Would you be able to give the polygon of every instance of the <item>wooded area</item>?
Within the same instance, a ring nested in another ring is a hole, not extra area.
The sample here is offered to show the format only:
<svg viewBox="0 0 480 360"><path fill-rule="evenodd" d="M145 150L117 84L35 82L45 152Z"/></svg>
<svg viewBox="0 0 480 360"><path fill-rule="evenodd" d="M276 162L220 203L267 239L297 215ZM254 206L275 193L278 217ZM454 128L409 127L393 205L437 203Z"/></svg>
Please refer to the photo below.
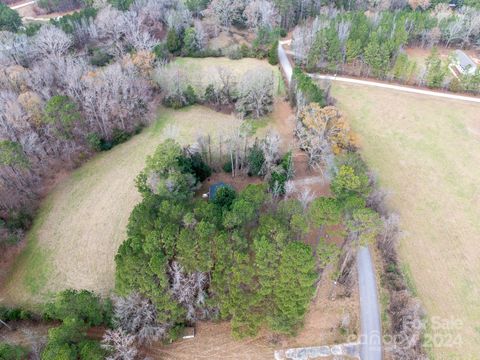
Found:
<svg viewBox="0 0 480 360"><path fill-rule="evenodd" d="M47 12L80 10L42 24L23 24L17 12L0 3L0 245L17 244L31 225L38 204L62 171L72 170L97 152L108 150L142 131L160 103L175 110L198 103L248 121L227 137L198 136L197 142L183 148L173 139L165 140L147 160L145 169L137 176L136 185L142 199L130 215L126 237L115 258L116 293L110 301L88 291L64 290L34 314L19 308L1 309L2 321L47 321L52 324L46 344L34 344L31 349L5 344L0 345L0 358L17 359L28 353L40 359L137 359L141 347L155 341L178 340L183 328L201 320L230 320L233 337L255 336L262 328L278 337L295 334L302 324L322 271L329 265L333 270L333 279L348 298L356 285L356 253L359 246L376 244L381 254L388 299L389 333L413 339L404 347L388 350L395 359L424 359L422 329L412 326L424 316L421 306L412 297L399 266L396 250L399 235L398 218L388 212L374 177L357 151L359 144L344 115L334 105L328 87L322 88L301 69L348 73L476 93L480 92L480 71L451 80L435 46L471 47L480 45L480 11L476 0L465 1L452 10L445 0L366 0L329 2L314 0L160 0L59 1L41 0L37 4ZM306 156L308 169L330 184L331 196L315 198L309 191L295 188L294 149L281 153L279 136L272 132L257 140L251 124L271 113L280 84L270 69L254 68L237 77L227 69L218 66L215 79L200 87L173 60L177 57L254 57L278 64L277 41L293 29L292 49L297 63L288 96L295 110L295 142ZM262 183L236 191L226 184L207 202L194 194L215 170ZM409 45L433 48L420 76L404 50ZM209 40L233 31L242 33L243 39L229 48L211 49ZM103 341L89 340L87 331L101 325ZM332 226L343 237L340 245L326 241ZM307 236L320 227L323 235L313 244L307 244Z"/></svg>
<svg viewBox="0 0 480 360"><path fill-rule="evenodd" d="M394 12L386 11L370 14L359 12L339 12L335 9L325 9L319 16L294 30L292 48L297 63L305 66L307 70L312 71L319 69L334 73L342 73L358 76L371 76L382 79L397 80L405 83L436 88L445 88L455 91L464 91L476 94L480 93L480 70L462 74L458 77L448 77L448 63L443 65L435 46L471 47L478 46L480 39L480 9L465 6L454 12L444 4L440 4L430 11L416 11L406 10ZM424 68L406 55L405 48L409 46L416 46L433 48Z"/></svg>

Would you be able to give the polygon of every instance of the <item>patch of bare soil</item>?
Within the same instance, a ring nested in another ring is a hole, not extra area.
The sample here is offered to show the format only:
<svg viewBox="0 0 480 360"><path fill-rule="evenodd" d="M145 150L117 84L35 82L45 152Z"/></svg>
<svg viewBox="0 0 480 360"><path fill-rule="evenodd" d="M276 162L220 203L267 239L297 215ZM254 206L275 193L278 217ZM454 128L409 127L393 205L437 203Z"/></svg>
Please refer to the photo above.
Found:
<svg viewBox="0 0 480 360"><path fill-rule="evenodd" d="M1 248L2 254L0 258L0 287L2 286L8 277L9 271L14 263L16 258L22 251L25 247L27 242L23 237L17 244L13 245L9 245ZM0 304L3 300L0 296Z"/></svg>
<svg viewBox="0 0 480 360"><path fill-rule="evenodd" d="M431 48L413 47L409 47L405 49L405 51L409 57L418 60L422 60L418 65L424 65L424 60L426 60L431 53ZM441 46L437 48L440 56L443 60L447 61L450 54L457 49L453 48L449 48ZM463 53L464 52L476 62L480 64L479 56L475 50L471 49L468 50L462 49Z"/></svg>
<svg viewBox="0 0 480 360"><path fill-rule="evenodd" d="M20 5L24 3L28 2L28 0L18 0L20 1L14 0L2 0L0 3L2 3L11 7Z"/></svg>
<svg viewBox="0 0 480 360"><path fill-rule="evenodd" d="M273 359L274 346L270 343L268 335L264 333L254 338L249 338L241 340L234 340L231 335L231 329L228 322L212 323L214 322L198 322L196 328L196 336L192 339L188 339L180 340L168 345L155 344L144 350L145 356L155 359L184 360L197 359L219 359L230 360L239 359L250 360Z"/></svg>
<svg viewBox="0 0 480 360"><path fill-rule="evenodd" d="M4 325L0 325L0 342L4 342L24 346L29 348L37 344L46 342L48 331L54 324L48 324L30 321L23 321L19 322L12 322L8 324L9 328Z"/></svg>
<svg viewBox="0 0 480 360"><path fill-rule="evenodd" d="M295 119L293 111L288 101L286 100L278 100L275 104L273 111L270 116L271 120L267 130L273 130L280 136L281 142L280 146L282 151L286 151L297 148L296 141L294 136L295 124Z"/></svg>
<svg viewBox="0 0 480 360"><path fill-rule="evenodd" d="M255 37L254 33L232 27L227 31L220 31L217 35L212 37L209 41L209 48L214 49L225 49L235 45L239 46L244 44L249 45L251 44ZM213 24L211 19L204 19L203 22L207 29L210 28L212 29L216 26Z"/></svg>

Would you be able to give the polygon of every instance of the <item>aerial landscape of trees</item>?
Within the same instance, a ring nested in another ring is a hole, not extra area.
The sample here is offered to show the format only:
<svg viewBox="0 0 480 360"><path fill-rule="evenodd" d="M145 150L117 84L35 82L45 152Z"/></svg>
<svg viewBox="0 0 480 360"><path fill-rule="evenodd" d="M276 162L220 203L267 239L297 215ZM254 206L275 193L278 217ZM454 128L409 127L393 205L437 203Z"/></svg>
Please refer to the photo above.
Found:
<svg viewBox="0 0 480 360"><path fill-rule="evenodd" d="M316 279L315 264L311 250L305 245L292 241L309 228L299 217L303 209L297 201L290 200L276 204L264 185L250 185L238 193L229 191L228 202L225 192L220 192L215 200L209 203L192 199L192 185L197 174L191 170L181 175L164 168L169 164L175 168L189 161L173 141L167 141L158 148L153 158L147 159L147 168L140 176L137 185L145 198L133 211L128 229L128 239L120 248L116 258L117 270L117 289L123 296L137 291L150 299L157 308L160 322L169 330L175 330L174 324L193 323L199 319L232 318L232 332L237 336L251 336L257 332L262 323L269 323L272 328L291 333L305 313ZM279 268L280 275L277 280L272 275L279 264L275 259L284 259L291 265L293 260L298 261L292 268ZM283 304L287 299L275 294L274 289L291 293L287 301L292 301L291 305ZM297 274L299 267L306 269ZM159 166L152 167L152 161Z"/></svg>
<svg viewBox="0 0 480 360"><path fill-rule="evenodd" d="M3 1L0 5L0 244L3 250L20 243L33 223L40 202L62 175L78 167L98 152L109 150L142 131L159 112L176 110L197 104L237 117L243 126L217 141L208 135L185 147L167 135L147 159L134 184L142 198L131 212L124 240L115 257L115 290L107 298L86 290L63 290L31 312L20 308L0 307L1 322L44 322L50 326L45 343L26 347L0 343L0 359L23 359L27 354L43 360L66 359L139 359L142 347L160 341L167 343L180 338L183 329L204 320L229 321L234 338L255 337L262 329L278 336L293 336L300 331L324 270L329 267L334 284L344 288L342 296L350 297L356 285L356 251L361 246L376 246L380 254L381 279L388 293L386 308L390 323L387 333L413 338L406 348L389 350L394 359L423 359L422 332L411 324L425 316L420 304L414 299L401 270L396 249L400 231L397 217L389 212L371 171L358 153L359 141L331 96L328 85L322 87L304 71L326 71L474 93L480 93L480 71L451 78L438 47L470 48L480 44L480 8L475 1L465 1L452 10L445 1L415 0L350 1L282 0L235 1L231 0L148 0L70 1L40 0L35 6L45 13L69 13L42 24L22 23L22 18ZM295 125L288 151L280 147L280 135L270 130L257 137L253 129L273 111L280 86L271 68L251 68L239 75L219 65L206 84L199 84L177 58L224 57L235 60L247 57L264 59L266 66L278 64L278 40L292 31L291 49L296 63L288 93ZM307 170L327 183L328 195L316 196L295 184L295 150L305 156ZM220 174L248 180L239 189L224 183L207 201L198 192L212 175ZM430 49L423 69L406 54L408 46ZM209 43L222 35L243 39L230 46L212 48ZM100 328L102 341L88 333ZM339 244L327 241L330 235L341 237ZM314 234L315 244L306 240Z"/></svg>
<svg viewBox="0 0 480 360"><path fill-rule="evenodd" d="M354 75L372 76L383 79L393 79L418 85L426 85L430 87L441 87L478 93L480 88L469 86L472 81L478 83L479 71L448 80L446 76L448 71L447 65L440 61L435 45L469 47L478 44L480 33L480 10L464 6L455 13L441 3L431 11L418 11L404 10L395 12L387 11L378 12L371 16L359 11L345 12L329 9L312 20L294 30L292 46L297 63L303 65L309 70L322 69L332 72L338 72ZM434 67L428 63L425 69L406 55L405 50L409 46L432 47L431 58L439 58Z"/></svg>
<svg viewBox="0 0 480 360"><path fill-rule="evenodd" d="M151 110L149 103L154 95L155 85L151 81L153 69L164 64L165 59L180 51L184 55L203 55L210 34L198 19L199 11L191 13L188 6L195 7L193 3L185 5L181 2L160 2L139 0L135 2L112 2L113 6L94 8L81 4L82 10L41 26L29 26L20 32L21 20L17 13L2 4L0 20L1 27L0 38L1 90L2 150L2 210L10 214L1 215L9 229L14 227L15 218L31 216L33 208L55 169L72 168L96 151L107 150L140 130L146 124L146 116ZM263 82L250 85L247 79L240 81L237 88L227 86L205 93L206 101L218 105L227 102L236 105L238 113L244 116L262 116L271 109L273 87L270 74L252 74L248 76L260 76ZM178 108L204 99L204 94L195 94L187 84L181 89L174 75L169 83L163 76L160 86L166 91L165 104ZM252 27L273 26L269 10L258 4L247 12ZM268 37L265 52L260 53L266 57L272 41ZM247 49L242 56L255 56L255 51ZM44 6L57 6L61 3L49 1ZM22 232L22 228L7 232L11 238L15 232Z"/></svg>

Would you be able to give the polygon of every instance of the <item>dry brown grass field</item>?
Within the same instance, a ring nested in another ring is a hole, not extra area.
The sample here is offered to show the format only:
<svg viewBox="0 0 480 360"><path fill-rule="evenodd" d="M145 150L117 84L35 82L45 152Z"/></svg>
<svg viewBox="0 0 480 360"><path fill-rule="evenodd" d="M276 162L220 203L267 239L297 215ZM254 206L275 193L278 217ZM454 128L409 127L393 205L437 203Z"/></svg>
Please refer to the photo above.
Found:
<svg viewBox="0 0 480 360"><path fill-rule="evenodd" d="M131 211L140 198L134 186L134 179L143 167L147 155L153 152L156 146L167 137L171 137L185 144L193 142L199 135L205 134L226 136L240 126L241 121L233 116L220 113L201 106L195 106L177 111L160 109L158 119L139 135L107 152L98 155L61 181L43 202L33 227L28 235L26 248L16 260L0 293L0 303L13 304L35 304L43 302L55 292L69 287L90 289L105 295L112 290L114 283L114 256L118 247L125 238L126 225ZM275 77L275 90L277 95L284 94L284 86L278 69L261 60L253 59L232 60L223 58L189 59L184 57L176 62L183 67L193 85L206 86L218 73L218 67L227 68L238 78L252 67L264 67L272 70ZM270 117L251 123L261 137L271 126Z"/></svg>
<svg viewBox="0 0 480 360"><path fill-rule="evenodd" d="M151 126L127 142L96 156L59 183L44 201L33 227L28 236L26 249L19 257L14 265L7 282L0 294L0 301L9 304L33 304L41 302L53 292L70 287L90 289L105 295L114 287L114 257L118 247L125 238L126 225L131 211L140 198L134 184L134 179L143 167L147 155L153 152L157 145L167 137L172 137L185 144L194 141L198 135L208 133L215 135L220 131L225 135L239 126L241 122L232 115L221 114L199 105L179 111L160 109L160 116Z"/></svg>
<svg viewBox="0 0 480 360"><path fill-rule="evenodd" d="M282 96L285 92L285 87L278 67L270 65L266 61L250 58L246 58L239 60L233 60L223 57L218 58L178 58L174 63L182 68L186 73L190 83L199 94L203 94L208 85L219 81L219 69L226 69L232 73L236 81L240 80L242 75L249 70L261 68L271 70L274 76L274 88L276 94Z"/></svg>
<svg viewBox="0 0 480 360"><path fill-rule="evenodd" d="M392 209L400 214L404 234L400 244L400 253L405 273L413 291L417 293L427 311L430 322L427 334L433 344L432 354L438 359L479 359L480 350L480 214L480 106L452 100L439 99L413 94L408 94L357 85L334 84L333 95L360 137L362 153L370 166L378 175L381 186L389 192L388 203Z"/></svg>
<svg viewBox="0 0 480 360"><path fill-rule="evenodd" d="M9 282L1 294L5 302L9 303L34 305L46 299L50 293L69 287L90 289L107 295L114 286L114 256L120 243L124 240L126 223L133 207L140 199L132 181L144 165L145 158L165 137L173 137L184 143L191 143L201 132L225 136L242 123L232 116L220 114L199 105L179 111L160 109L160 118L141 134L105 153L100 154L61 181L44 202L40 214L29 236L27 249L18 260L11 274ZM312 346L345 342L348 336L358 333L358 298L356 293L350 298L339 297L333 301L334 286L328 274L321 279L316 298L312 302L303 327L295 337L274 338L264 330L259 336L238 341L232 338L229 322L198 322L195 339L178 341L166 346L160 343L144 349L144 355L154 358L183 359L271 359L275 349L303 346ZM291 148L293 129L293 112L286 101L277 101L274 111L269 117L258 121L255 125L257 136L261 138L269 131L276 131L280 134L282 151L286 151ZM233 182L227 173L216 173L209 181L228 181L240 189L253 180L248 178L236 178ZM341 333L337 327L346 314L350 314L353 334ZM307 171L298 163L297 179L303 179L319 175ZM11 339L28 344L20 330L9 335ZM29 329L37 333L45 334L47 329Z"/></svg>

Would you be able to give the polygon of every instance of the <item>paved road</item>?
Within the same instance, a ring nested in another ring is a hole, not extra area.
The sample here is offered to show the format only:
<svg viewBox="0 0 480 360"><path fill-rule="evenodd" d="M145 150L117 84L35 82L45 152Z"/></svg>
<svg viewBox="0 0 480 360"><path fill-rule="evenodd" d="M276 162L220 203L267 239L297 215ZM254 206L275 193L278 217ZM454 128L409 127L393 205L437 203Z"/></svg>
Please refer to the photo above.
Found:
<svg viewBox="0 0 480 360"><path fill-rule="evenodd" d="M360 356L362 360L382 360L382 354L381 328L380 315L380 311L378 301L376 279L369 249L366 247L360 247L357 256L357 264L360 300L361 336L360 341L361 345L360 352Z"/></svg>
<svg viewBox="0 0 480 360"><path fill-rule="evenodd" d="M392 90L400 91L404 92L437 97L476 103L480 103L480 98L478 97L458 95L454 94L420 89L412 87L390 84L380 82L356 79L354 78L334 76L330 75L310 74L310 76L319 79L324 79L349 83L370 86ZM290 40L280 41L278 49L279 61L287 77L288 84L290 83L292 72L292 67L287 55L282 45L285 44L290 44Z"/></svg>
<svg viewBox="0 0 480 360"><path fill-rule="evenodd" d="M23 19L23 20L32 21L36 21L49 22L53 18L49 18L24 16ZM31 1L24 3L12 6L10 6L11 9L16 10L17 10L30 5L34 4L39 0L33 0L35 1ZM63 16L64 15L58 15L60 16L56 16L54 19L58 19L57 20Z"/></svg>
<svg viewBox="0 0 480 360"><path fill-rule="evenodd" d="M278 53L279 61L283 70L285 74L288 85L290 85L291 80L293 72L293 68L283 47L283 44L287 44L290 42L288 41L280 41L279 44L278 49Z"/></svg>
<svg viewBox="0 0 480 360"><path fill-rule="evenodd" d="M33 1L31 1L24 3L12 6L10 6L11 9L16 10L33 4L37 1L35 0Z"/></svg>
<svg viewBox="0 0 480 360"><path fill-rule="evenodd" d="M369 249L366 247L360 247L358 251L357 260L358 277L360 297L361 328L360 343L361 343L360 354L362 360L382 360L381 328L379 307L377 293L376 279ZM278 49L279 61L286 76L288 84L290 84L292 75L292 66L282 45L288 43L288 41L280 42Z"/></svg>
<svg viewBox="0 0 480 360"><path fill-rule="evenodd" d="M458 95L447 93L426 90L405 86L396 85L379 82L356 79L352 78L327 75L315 74L311 74L312 77L319 79L328 79L328 80L344 82L348 83L364 85L405 92L418 94L443 98L472 102L476 103L480 103L480 97L474 97Z"/></svg>

